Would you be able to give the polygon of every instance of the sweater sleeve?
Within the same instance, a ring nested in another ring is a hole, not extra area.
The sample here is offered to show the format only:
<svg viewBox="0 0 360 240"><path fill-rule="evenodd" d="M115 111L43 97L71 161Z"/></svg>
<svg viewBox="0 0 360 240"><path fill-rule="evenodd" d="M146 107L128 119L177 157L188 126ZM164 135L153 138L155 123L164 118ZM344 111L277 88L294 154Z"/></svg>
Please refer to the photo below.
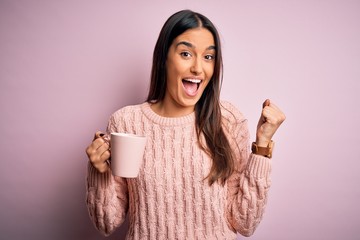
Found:
<svg viewBox="0 0 360 240"><path fill-rule="evenodd" d="M231 137L230 142L232 149L234 149L235 161L236 166L233 175L227 180L227 197L226 216L231 229L245 236L249 236L253 234L255 230L262 218L267 200L268 192L271 182L270 178L271 166L270 158L268 158L250 153L250 147L249 134L247 122L240 114L235 113L234 116L236 120L229 128Z"/></svg>
<svg viewBox="0 0 360 240"><path fill-rule="evenodd" d="M119 177L114 177L112 174L110 168L107 172L103 173L98 172L89 161L88 165L87 176L87 186L86 203L90 217L95 226L100 232L106 236L110 235L112 232L124 222L128 208L128 189L126 179ZM112 114L108 124L107 133L114 132L116 131L116 120Z"/></svg>

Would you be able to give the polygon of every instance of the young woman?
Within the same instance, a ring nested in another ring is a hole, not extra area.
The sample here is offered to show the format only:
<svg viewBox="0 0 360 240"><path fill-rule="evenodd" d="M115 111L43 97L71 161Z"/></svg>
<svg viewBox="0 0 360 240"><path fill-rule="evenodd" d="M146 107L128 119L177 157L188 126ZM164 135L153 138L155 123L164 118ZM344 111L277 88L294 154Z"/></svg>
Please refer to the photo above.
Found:
<svg viewBox="0 0 360 240"><path fill-rule="evenodd" d="M167 20L160 33L154 52L149 95L146 102L138 105L124 107L111 115L106 133L117 132L125 132L147 136L147 142L143 163L138 177L127 179L113 176L108 164L111 154L109 146L102 137L102 133L97 132L93 141L86 150L89 159L87 183L87 204L91 219L100 232L108 235L121 225L128 213L130 222L127 239L236 239L236 232L248 236L252 234L262 218L270 185L272 138L278 128L285 119L284 113L269 100L265 100L257 129L256 140L253 144L251 153L247 122L243 115L232 105L219 99L222 76L222 60L220 40L217 31L211 21L203 15L187 10L175 13Z"/></svg>

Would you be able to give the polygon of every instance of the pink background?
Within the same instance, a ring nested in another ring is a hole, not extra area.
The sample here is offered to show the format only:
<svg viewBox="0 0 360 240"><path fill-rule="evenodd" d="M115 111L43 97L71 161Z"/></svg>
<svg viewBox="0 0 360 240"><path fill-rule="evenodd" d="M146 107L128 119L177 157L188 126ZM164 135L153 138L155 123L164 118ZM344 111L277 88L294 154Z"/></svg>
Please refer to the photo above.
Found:
<svg viewBox="0 0 360 240"><path fill-rule="evenodd" d="M264 1L211 1L207 0L185 1L50 1L0 0L0 131L1 135L0 200L0 239L103 239L90 222L85 205L85 178L87 159L84 150L97 130L104 130L110 113L125 105L143 102L146 97L153 48L162 24L174 12L188 7L208 16L218 27L223 41L225 72L222 98L231 101L247 116L252 136L254 136L262 101L269 97L287 114L287 120L275 136L276 146L273 162L272 187L264 219L251 239L295 240L300 239L357 239L360 234L360 173L360 129L359 124L360 106L357 94L360 90L360 1L340 0L319 1L313 0L298 1L286 0ZM122 228L107 239L122 239L126 228Z"/></svg>

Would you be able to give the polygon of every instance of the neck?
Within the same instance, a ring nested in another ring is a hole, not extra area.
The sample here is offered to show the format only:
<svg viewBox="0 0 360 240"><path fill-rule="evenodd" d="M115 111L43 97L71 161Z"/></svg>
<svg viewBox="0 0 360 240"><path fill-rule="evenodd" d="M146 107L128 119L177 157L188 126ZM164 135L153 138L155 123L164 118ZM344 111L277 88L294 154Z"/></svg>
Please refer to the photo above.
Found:
<svg viewBox="0 0 360 240"><path fill-rule="evenodd" d="M195 107L193 106L186 107L178 105L179 104L169 104L169 102L167 101L160 101L151 105L151 109L157 114L163 117L170 117L168 118L180 117L188 115L194 112Z"/></svg>

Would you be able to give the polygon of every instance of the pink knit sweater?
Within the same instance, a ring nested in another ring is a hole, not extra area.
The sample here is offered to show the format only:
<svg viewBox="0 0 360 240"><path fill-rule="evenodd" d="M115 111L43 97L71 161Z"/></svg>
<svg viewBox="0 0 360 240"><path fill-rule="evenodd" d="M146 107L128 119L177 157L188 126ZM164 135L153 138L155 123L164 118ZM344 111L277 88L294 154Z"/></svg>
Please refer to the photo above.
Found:
<svg viewBox="0 0 360 240"><path fill-rule="evenodd" d="M246 120L240 112L228 102L222 102L223 125L231 145L235 152L237 161L237 170L228 180L225 186L215 183L210 187L204 178L208 175L211 165L211 160L207 154L199 148L195 128L195 113L179 118L168 118L162 117L153 112L149 103L121 108L110 117L107 132L126 132L147 136L147 143L142 166L138 177L131 180L113 176L110 171L101 175L90 163L88 167L87 188L87 205L90 216L97 229L106 235L111 234L116 228L122 224L128 214L130 222L127 239L236 239L236 232L248 236L252 234L262 218L270 184L270 159L249 153L249 134Z"/></svg>

